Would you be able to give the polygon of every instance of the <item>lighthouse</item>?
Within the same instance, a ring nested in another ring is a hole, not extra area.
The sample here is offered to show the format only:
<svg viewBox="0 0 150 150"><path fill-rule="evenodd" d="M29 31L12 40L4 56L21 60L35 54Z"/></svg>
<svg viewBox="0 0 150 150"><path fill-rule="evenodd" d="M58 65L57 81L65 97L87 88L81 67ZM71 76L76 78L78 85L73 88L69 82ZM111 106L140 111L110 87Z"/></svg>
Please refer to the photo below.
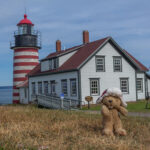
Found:
<svg viewBox="0 0 150 150"><path fill-rule="evenodd" d="M34 24L28 19L26 14L25 14L23 19L17 24L18 28L18 30L14 32L14 41L10 43L10 48L14 51L13 64L13 103L15 104L20 102L20 97L18 85L23 84L23 82L27 82L27 75L39 62L38 50L41 48L40 32L36 30L34 30Z"/></svg>

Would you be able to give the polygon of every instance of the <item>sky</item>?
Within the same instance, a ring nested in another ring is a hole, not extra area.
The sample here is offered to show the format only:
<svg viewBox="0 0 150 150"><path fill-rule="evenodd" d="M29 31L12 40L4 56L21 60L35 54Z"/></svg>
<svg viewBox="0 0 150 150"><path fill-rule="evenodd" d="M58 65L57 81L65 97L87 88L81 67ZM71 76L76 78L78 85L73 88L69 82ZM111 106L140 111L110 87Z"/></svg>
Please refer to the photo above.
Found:
<svg viewBox="0 0 150 150"><path fill-rule="evenodd" d="M16 24L22 19L25 12L25 7L29 19L35 24L35 29L40 31L42 35L42 48L39 52L40 59L55 51L55 43L58 39L62 41L62 49L82 44L82 30L89 30L90 40L91 41L97 40L105 37L110 36L123 48L129 52L147 67L150 66L150 0L83 0L0 0L0 86L12 85L13 77L13 50L10 49L10 43L13 39L13 34L17 29Z"/></svg>

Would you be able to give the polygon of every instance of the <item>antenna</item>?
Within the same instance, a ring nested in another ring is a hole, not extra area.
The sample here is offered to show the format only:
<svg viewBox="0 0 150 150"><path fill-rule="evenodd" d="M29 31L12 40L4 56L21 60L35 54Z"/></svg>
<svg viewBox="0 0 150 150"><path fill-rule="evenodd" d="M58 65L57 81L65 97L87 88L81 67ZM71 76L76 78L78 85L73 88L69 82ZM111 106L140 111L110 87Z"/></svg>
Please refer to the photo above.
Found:
<svg viewBox="0 0 150 150"><path fill-rule="evenodd" d="M25 8L25 15L26 13L26 6Z"/></svg>
<svg viewBox="0 0 150 150"><path fill-rule="evenodd" d="M27 12L27 8L26 10L27 5L26 0L24 0L24 5L25 15Z"/></svg>

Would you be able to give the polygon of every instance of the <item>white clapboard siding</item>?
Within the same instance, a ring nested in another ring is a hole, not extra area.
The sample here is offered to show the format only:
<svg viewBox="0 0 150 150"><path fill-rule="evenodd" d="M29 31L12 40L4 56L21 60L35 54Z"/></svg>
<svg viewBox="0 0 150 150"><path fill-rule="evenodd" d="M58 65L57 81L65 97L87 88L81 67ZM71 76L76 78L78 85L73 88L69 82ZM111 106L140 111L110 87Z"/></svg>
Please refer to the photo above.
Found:
<svg viewBox="0 0 150 150"><path fill-rule="evenodd" d="M114 72L113 69L113 56L121 56L113 46L109 43L108 43L95 55L100 55L105 56L105 72L96 72L95 60L95 56L90 59L83 67L81 70L81 90L82 100L86 99L85 98L85 96L89 96L90 94L90 78L99 78L100 84L100 94L96 96L93 96L94 100L94 104L96 102L97 98L101 95L104 90L108 88L115 87L120 88L120 78L128 78L129 80L129 94L124 94L123 96L126 102L127 101L135 101L136 99L136 94L135 75L135 71L133 67L122 57L122 72Z"/></svg>
<svg viewBox="0 0 150 150"><path fill-rule="evenodd" d="M29 100L31 100L32 90L32 82L35 82L36 84L36 92L38 95L38 82L42 82L43 85L42 88L44 94L44 81L48 81L49 83L48 85L49 87L48 89L50 94L50 82L51 81L55 80L56 84L56 92L57 96L60 96L61 92L62 94L61 85L61 80L67 79L67 85L68 95L64 97L68 98L77 99L78 101L78 94L77 92L77 96L72 97L70 94L70 79L74 79L75 77L76 81L76 85L77 89L78 92L78 77L77 72L66 72L68 73L64 72L66 73L54 74L42 76L38 76L32 77L29 78Z"/></svg>

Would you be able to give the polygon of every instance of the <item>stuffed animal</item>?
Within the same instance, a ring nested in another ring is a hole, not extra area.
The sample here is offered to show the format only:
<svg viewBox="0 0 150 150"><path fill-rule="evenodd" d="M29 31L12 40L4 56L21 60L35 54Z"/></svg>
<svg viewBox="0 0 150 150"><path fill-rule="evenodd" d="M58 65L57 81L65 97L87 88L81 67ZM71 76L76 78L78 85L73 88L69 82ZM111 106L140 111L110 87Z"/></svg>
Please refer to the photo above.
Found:
<svg viewBox="0 0 150 150"><path fill-rule="evenodd" d="M102 116L103 120L102 118L103 129L102 134L107 135L113 136L114 134L114 133L118 135L124 136L126 135L126 131L127 130L123 129L122 124L120 117L120 114L123 114L121 115L126 116L128 112L126 108L127 105L123 100L122 92L117 88L108 88L110 89L106 89L101 96L97 99L96 103L101 103L102 105L101 112Z"/></svg>

